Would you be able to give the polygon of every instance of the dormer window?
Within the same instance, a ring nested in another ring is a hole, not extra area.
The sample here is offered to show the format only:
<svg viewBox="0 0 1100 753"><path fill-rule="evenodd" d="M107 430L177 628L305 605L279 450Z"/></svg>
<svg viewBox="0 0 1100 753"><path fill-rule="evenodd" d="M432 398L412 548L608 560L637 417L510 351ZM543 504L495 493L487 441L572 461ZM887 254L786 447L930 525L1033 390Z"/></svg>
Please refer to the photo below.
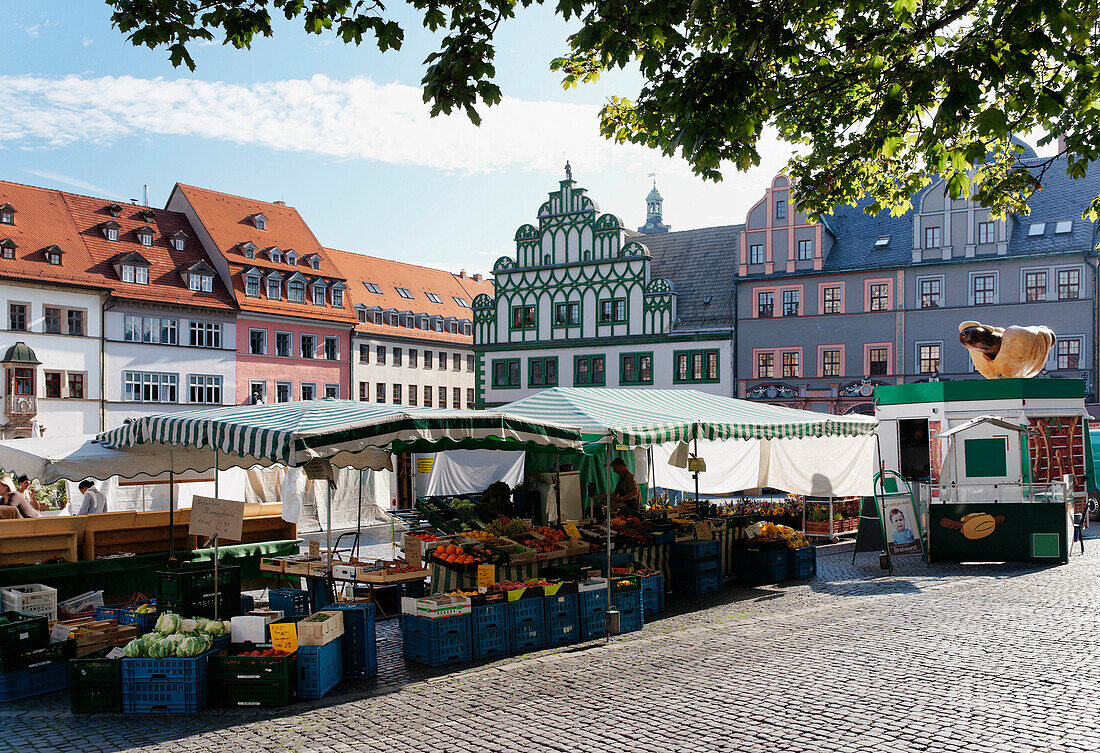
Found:
<svg viewBox="0 0 1100 753"><path fill-rule="evenodd" d="M434 303L441 304L442 300L437 294L430 292L426 292L426 295L429 300Z"/></svg>
<svg viewBox="0 0 1100 753"><path fill-rule="evenodd" d="M266 291L266 297L270 300L280 300L281 294L281 279L277 278L270 278L267 280Z"/></svg>
<svg viewBox="0 0 1100 753"><path fill-rule="evenodd" d="M251 219L256 229L263 231L267 229L266 228L267 218L262 214L256 214L251 216Z"/></svg>
<svg viewBox="0 0 1100 753"><path fill-rule="evenodd" d="M15 208L9 203L0 204L0 224L14 225L14 219L16 212Z"/></svg>
<svg viewBox="0 0 1100 753"><path fill-rule="evenodd" d="M285 256L285 260L288 265L296 266L300 257L292 250L288 250Z"/></svg>
<svg viewBox="0 0 1100 753"><path fill-rule="evenodd" d="M122 209L121 205L115 203L104 206L104 210L112 217L120 217Z"/></svg>
<svg viewBox="0 0 1100 753"><path fill-rule="evenodd" d="M245 274L245 294L249 297L259 298L261 294L261 278L259 274Z"/></svg>
<svg viewBox="0 0 1100 753"><path fill-rule="evenodd" d="M321 266L321 258L315 255L310 259L309 263L311 268L315 270L319 270Z"/></svg>
<svg viewBox="0 0 1100 753"><path fill-rule="evenodd" d="M372 282L365 282L364 280L364 285L368 292L375 294L381 295L382 292L378 285Z"/></svg>
<svg viewBox="0 0 1100 753"><path fill-rule="evenodd" d="M101 228L106 239L110 241L118 241L119 237L119 230L120 226L117 222L109 221L101 224Z"/></svg>
<svg viewBox="0 0 1100 753"><path fill-rule="evenodd" d="M136 230L135 234L140 244L146 247L151 247L153 240L153 231L147 225Z"/></svg>
<svg viewBox="0 0 1100 753"><path fill-rule="evenodd" d="M144 222L150 223L154 221L156 216L154 212L150 209L147 208L140 211L139 214Z"/></svg>
<svg viewBox="0 0 1100 753"><path fill-rule="evenodd" d="M120 277L123 282L148 285L149 281L149 271L148 267L131 264L123 264L120 268Z"/></svg>
<svg viewBox="0 0 1100 753"><path fill-rule="evenodd" d="M188 286L191 291L202 292L212 292L213 280L213 276L202 274L192 272L188 276Z"/></svg>
<svg viewBox="0 0 1100 753"><path fill-rule="evenodd" d="M52 245L43 249L43 252L49 264L57 266L62 265L62 258L63 252L61 248L55 245Z"/></svg>
<svg viewBox="0 0 1100 753"><path fill-rule="evenodd" d="M317 306L326 306L326 289L323 283L313 284L312 290L313 296L313 304Z"/></svg>
<svg viewBox="0 0 1100 753"><path fill-rule="evenodd" d="M274 263L282 263L283 256L281 250L277 247L271 247L268 251L268 255L270 260Z"/></svg>
<svg viewBox="0 0 1100 753"><path fill-rule="evenodd" d="M178 231L170 236L170 243L173 249L179 251L185 251L186 235L183 231Z"/></svg>
<svg viewBox="0 0 1100 753"><path fill-rule="evenodd" d="M1046 223L1030 223L1028 230L1028 237L1035 237L1044 235Z"/></svg>
<svg viewBox="0 0 1100 753"><path fill-rule="evenodd" d="M287 292L288 301L296 303L305 303L305 283L300 281L293 281L288 283Z"/></svg>
<svg viewBox="0 0 1100 753"><path fill-rule="evenodd" d="M246 242L240 245L240 249L245 258L254 259L255 257L256 246L250 242Z"/></svg>
<svg viewBox="0 0 1100 753"><path fill-rule="evenodd" d="M333 307L342 309L344 306L343 293L343 289L335 286L331 291L331 302Z"/></svg>
<svg viewBox="0 0 1100 753"><path fill-rule="evenodd" d="M875 248L884 248L888 246L890 238L890 236L879 236L875 242L874 245Z"/></svg>
<svg viewBox="0 0 1100 753"><path fill-rule="evenodd" d="M14 259L14 253L17 245L11 238L7 238L0 242L0 258L7 259Z"/></svg>

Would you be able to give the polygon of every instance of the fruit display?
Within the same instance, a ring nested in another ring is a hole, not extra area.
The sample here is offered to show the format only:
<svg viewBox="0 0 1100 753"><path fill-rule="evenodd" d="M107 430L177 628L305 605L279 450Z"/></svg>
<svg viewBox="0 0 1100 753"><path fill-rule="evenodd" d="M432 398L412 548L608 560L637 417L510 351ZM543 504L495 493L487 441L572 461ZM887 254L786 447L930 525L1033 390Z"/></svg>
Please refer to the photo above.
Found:
<svg viewBox="0 0 1100 753"><path fill-rule="evenodd" d="M534 532L553 542L557 542L565 540L567 536L564 531L555 527L547 526L541 526L534 529Z"/></svg>
<svg viewBox="0 0 1100 753"><path fill-rule="evenodd" d="M522 521L505 517L499 517L488 524L485 528L486 531L494 536L500 536L511 538L527 532L528 528Z"/></svg>
<svg viewBox="0 0 1100 753"><path fill-rule="evenodd" d="M255 658L262 657L283 657L290 656L290 653L282 650L272 649L266 649L268 650L246 652L234 655L241 657L251 657Z"/></svg>
<svg viewBox="0 0 1100 753"><path fill-rule="evenodd" d="M156 614L156 607L152 605L146 604L137 607L133 611L134 613L139 614Z"/></svg>
<svg viewBox="0 0 1100 753"><path fill-rule="evenodd" d="M434 534L427 532L422 532L408 535L411 538L415 538L419 539L423 542L432 542L439 541L440 537Z"/></svg>
<svg viewBox="0 0 1100 753"><path fill-rule="evenodd" d="M495 536L487 531L473 530L462 532L462 536L469 539L479 540L483 540L495 538Z"/></svg>
<svg viewBox="0 0 1100 753"><path fill-rule="evenodd" d="M449 564L465 565L480 564L488 562L484 554L475 550L468 550L461 546L451 544L447 544L437 548L433 554L434 558L441 562Z"/></svg>
<svg viewBox="0 0 1100 753"><path fill-rule="evenodd" d="M619 515L611 519L611 524L617 541L626 547L649 546L654 545L654 539L648 532L650 523L632 515Z"/></svg>
<svg viewBox="0 0 1100 753"><path fill-rule="evenodd" d="M421 568L414 567L410 565L390 565L385 568L385 573L389 575L408 573L421 572Z"/></svg>

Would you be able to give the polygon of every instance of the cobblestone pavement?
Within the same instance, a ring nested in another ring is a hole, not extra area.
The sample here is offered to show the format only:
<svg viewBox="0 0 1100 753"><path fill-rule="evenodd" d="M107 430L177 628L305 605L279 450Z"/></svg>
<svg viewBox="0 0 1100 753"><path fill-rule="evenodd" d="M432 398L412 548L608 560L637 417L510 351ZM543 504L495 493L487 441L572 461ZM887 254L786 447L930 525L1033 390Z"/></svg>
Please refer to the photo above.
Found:
<svg viewBox="0 0 1100 753"><path fill-rule="evenodd" d="M733 587L696 603L670 602L671 612L637 632L612 640L477 665L433 669L404 664L392 621L380 628L380 677L371 682L346 682L325 699L278 710L212 709L192 717L71 716L65 692L0 707L0 751L178 751L333 753L400 751L692 751L846 751L955 753L1086 752L1100 751L1100 579L1100 548L1093 548L1061 568L1025 565L927 566L912 558L891 576L877 569L877 557L862 554L854 567L850 550L835 548L820 558L816 580L755 588Z"/></svg>

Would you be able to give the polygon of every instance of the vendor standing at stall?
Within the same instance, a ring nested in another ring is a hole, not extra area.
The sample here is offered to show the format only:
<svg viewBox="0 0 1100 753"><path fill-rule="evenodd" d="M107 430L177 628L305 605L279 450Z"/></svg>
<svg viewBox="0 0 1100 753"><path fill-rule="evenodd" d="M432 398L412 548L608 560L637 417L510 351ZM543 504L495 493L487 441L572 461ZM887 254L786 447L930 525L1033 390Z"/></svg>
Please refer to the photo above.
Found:
<svg viewBox="0 0 1100 753"><path fill-rule="evenodd" d="M611 469L618 477L618 482L610 495L602 495L604 501L610 499L611 508L613 512L623 512L640 515L641 511L640 489L633 474L629 469L625 461L620 458L615 458L611 464Z"/></svg>

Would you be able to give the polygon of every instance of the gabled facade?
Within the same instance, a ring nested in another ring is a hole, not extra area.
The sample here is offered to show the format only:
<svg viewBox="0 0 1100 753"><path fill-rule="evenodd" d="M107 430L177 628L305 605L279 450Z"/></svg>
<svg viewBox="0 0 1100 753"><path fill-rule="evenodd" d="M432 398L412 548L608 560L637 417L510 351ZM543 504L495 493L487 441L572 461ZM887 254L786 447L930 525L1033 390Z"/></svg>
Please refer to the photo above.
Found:
<svg viewBox="0 0 1100 753"><path fill-rule="evenodd" d="M357 320L346 295L347 282L295 208L179 184L175 185L166 207L186 215L223 283L231 292L237 309L236 386L237 402L246 402L256 395L265 402L351 397L351 335Z"/></svg>
<svg viewBox="0 0 1100 753"><path fill-rule="evenodd" d="M602 213L583 188L567 177L537 211L537 225L522 225L515 234L516 256L503 256L494 264L495 292L474 298L474 345L479 358L478 404L500 405L552 386L662 386L683 385L727 395L732 392L732 327L723 326L726 313L719 314L717 324L704 315L686 327L679 311L684 307L695 315L714 301L696 271L715 279L721 296L732 293L733 268L717 255L709 271L671 261L681 244L700 240L692 234L665 234L648 237L625 230L617 216ZM728 260L737 229L729 228L716 245L728 244L724 258ZM662 249L659 261L645 244L657 239ZM668 271L667 277L655 273L655 266Z"/></svg>
<svg viewBox="0 0 1100 753"><path fill-rule="evenodd" d="M1100 173L1075 181L1066 176L1064 159L1058 159L1045 175L1043 188L1030 199L1031 216L996 219L971 200L946 197L944 182L938 180L913 198L913 209L901 217L865 215L861 206L843 207L814 225L788 209L796 200L785 176L778 176L759 203L750 211L741 247L737 292L738 396L831 412L870 412L874 385L934 380L977 378L966 350L957 341L957 324L971 319L998 326L1046 324L1056 331L1059 339L1048 359L1046 376L1084 378L1090 401L1096 400L1096 227L1080 215L1100 189ZM781 201L794 221L789 229L780 229L776 204Z"/></svg>

